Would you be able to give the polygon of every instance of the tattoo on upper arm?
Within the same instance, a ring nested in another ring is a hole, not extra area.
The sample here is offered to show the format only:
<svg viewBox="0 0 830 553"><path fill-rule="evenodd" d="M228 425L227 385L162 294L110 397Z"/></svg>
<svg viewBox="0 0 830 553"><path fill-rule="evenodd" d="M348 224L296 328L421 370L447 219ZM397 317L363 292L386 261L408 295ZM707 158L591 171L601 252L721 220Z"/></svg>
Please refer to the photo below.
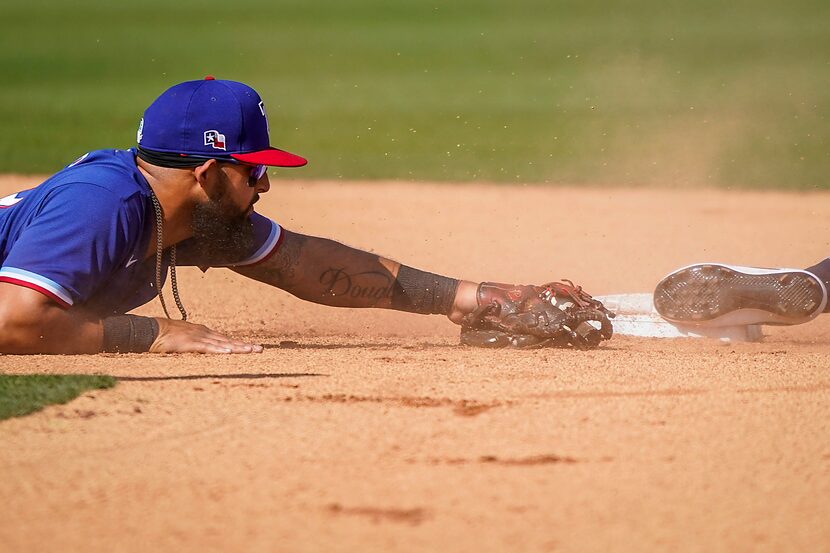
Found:
<svg viewBox="0 0 830 553"><path fill-rule="evenodd" d="M237 271L245 275L280 288L288 287L295 282L297 269L300 262L301 253L308 239L306 236L282 230L286 233L282 243L273 256L260 264L249 267L238 267Z"/></svg>

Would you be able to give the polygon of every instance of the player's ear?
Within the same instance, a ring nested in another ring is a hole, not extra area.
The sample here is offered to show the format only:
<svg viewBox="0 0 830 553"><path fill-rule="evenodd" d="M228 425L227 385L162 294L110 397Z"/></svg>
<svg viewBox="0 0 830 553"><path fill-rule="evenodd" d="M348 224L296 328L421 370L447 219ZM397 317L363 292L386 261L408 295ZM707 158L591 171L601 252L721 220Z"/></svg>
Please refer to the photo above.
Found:
<svg viewBox="0 0 830 553"><path fill-rule="evenodd" d="M218 162L214 159L210 159L205 161L202 165L193 168L193 174L195 179L201 188L208 197L213 197L219 186L220 179Z"/></svg>
<svg viewBox="0 0 830 553"><path fill-rule="evenodd" d="M215 159L208 159L201 165L193 168L194 178L204 187L208 182L212 183L217 178L218 164Z"/></svg>

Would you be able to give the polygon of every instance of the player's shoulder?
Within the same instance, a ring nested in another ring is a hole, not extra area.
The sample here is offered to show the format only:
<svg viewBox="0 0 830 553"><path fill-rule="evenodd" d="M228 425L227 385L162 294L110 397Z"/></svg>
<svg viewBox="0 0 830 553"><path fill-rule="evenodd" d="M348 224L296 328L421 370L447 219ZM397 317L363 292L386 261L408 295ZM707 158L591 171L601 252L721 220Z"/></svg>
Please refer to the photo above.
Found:
<svg viewBox="0 0 830 553"><path fill-rule="evenodd" d="M85 154L34 188L17 193L10 201L15 201L15 210L6 210L9 217L26 218L37 217L45 213L56 220L86 218L91 225L95 221L122 220L140 222L145 216L151 192L148 184L136 166L133 153L128 150L98 150Z"/></svg>
<svg viewBox="0 0 830 553"><path fill-rule="evenodd" d="M134 152L130 150L107 149L87 152L48 179L41 186L53 190L60 190L64 193L75 193L79 195L107 191L111 194L102 194L103 197L111 196L123 200L149 195L149 186L137 167Z"/></svg>

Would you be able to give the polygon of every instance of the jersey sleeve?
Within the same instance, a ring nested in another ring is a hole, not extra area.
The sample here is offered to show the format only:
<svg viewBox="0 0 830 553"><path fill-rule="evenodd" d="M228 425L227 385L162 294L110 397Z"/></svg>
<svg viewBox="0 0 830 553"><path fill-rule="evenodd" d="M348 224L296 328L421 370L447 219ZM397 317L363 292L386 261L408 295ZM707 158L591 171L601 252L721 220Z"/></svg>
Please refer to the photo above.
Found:
<svg viewBox="0 0 830 553"><path fill-rule="evenodd" d="M262 262L272 255L279 247L283 234L281 226L274 221L254 211L250 217L253 226L254 244L250 251L241 252L232 259L223 259L215 257L208 258L200 257L197 253L192 240L187 240L177 245L177 264L187 266L197 266L203 270L212 267L232 267L253 265Z"/></svg>
<svg viewBox="0 0 830 553"><path fill-rule="evenodd" d="M123 200L111 192L94 184L73 183L57 187L45 197L35 214L18 236L0 268L0 281L20 285L39 291L65 308L86 301L107 280L114 270L124 259L130 245L141 235L141 222L136 209L130 210Z"/></svg>

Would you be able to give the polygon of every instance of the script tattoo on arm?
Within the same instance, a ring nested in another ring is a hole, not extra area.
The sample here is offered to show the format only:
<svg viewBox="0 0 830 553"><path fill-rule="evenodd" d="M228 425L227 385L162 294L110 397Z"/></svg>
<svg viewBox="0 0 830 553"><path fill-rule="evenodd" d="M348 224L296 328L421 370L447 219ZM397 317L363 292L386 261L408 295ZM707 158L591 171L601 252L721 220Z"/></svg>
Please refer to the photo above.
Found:
<svg viewBox="0 0 830 553"><path fill-rule="evenodd" d="M247 267L243 266L233 269L238 273L282 289L302 299L331 306L352 307L389 307L396 280L399 264L372 253L350 247L332 240L304 235L284 230L285 234L278 251L270 258L259 264Z"/></svg>
<svg viewBox="0 0 830 553"><path fill-rule="evenodd" d="M327 269L320 275L319 282L324 288L327 295L351 298L358 298L377 303L384 299L391 299L393 290L394 279L390 273L378 271L366 271L358 273L350 274L343 268L332 268Z"/></svg>

